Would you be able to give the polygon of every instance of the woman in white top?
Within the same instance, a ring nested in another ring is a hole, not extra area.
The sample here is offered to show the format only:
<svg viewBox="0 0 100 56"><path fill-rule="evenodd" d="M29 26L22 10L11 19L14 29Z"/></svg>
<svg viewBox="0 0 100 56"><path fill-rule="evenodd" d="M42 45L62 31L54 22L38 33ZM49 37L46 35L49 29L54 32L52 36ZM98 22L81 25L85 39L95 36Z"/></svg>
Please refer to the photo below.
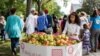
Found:
<svg viewBox="0 0 100 56"><path fill-rule="evenodd" d="M75 12L74 12L70 14L68 18L68 23L67 21L64 29L63 34L66 34L66 32L68 36L79 40L79 38L78 38L80 34L80 20L78 16Z"/></svg>

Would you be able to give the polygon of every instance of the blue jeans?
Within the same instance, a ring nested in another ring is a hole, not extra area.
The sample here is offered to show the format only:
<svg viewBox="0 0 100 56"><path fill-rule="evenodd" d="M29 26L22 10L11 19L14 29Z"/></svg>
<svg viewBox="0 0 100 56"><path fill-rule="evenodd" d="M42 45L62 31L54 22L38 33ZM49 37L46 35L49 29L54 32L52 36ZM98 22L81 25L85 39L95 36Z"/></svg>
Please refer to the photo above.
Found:
<svg viewBox="0 0 100 56"><path fill-rule="evenodd" d="M1 32L0 36L1 34L1 40L4 41L5 39L5 30L3 29L2 28Z"/></svg>
<svg viewBox="0 0 100 56"><path fill-rule="evenodd" d="M11 38L11 47L12 51L16 56L16 49L19 43L19 38Z"/></svg>

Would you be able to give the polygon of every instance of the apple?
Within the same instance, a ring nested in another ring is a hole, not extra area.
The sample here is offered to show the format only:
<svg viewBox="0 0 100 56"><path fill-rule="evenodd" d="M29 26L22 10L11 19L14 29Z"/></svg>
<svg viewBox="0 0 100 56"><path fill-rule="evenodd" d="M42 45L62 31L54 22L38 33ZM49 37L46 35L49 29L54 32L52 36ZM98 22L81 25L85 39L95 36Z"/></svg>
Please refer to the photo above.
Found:
<svg viewBox="0 0 100 56"><path fill-rule="evenodd" d="M49 44L49 41L44 41L43 45L44 44L46 46L50 45Z"/></svg>

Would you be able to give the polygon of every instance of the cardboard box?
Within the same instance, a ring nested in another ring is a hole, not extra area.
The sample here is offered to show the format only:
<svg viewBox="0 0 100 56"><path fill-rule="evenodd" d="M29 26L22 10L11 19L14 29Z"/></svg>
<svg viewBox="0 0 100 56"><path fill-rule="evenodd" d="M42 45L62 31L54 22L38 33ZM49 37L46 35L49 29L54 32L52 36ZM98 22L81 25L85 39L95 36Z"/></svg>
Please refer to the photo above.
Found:
<svg viewBox="0 0 100 56"><path fill-rule="evenodd" d="M32 44L26 43L21 43L20 48L20 56L82 56L82 43L81 42L79 43L74 45L68 46L36 46Z"/></svg>
<svg viewBox="0 0 100 56"><path fill-rule="evenodd" d="M74 45L68 46L66 48L66 56L82 56L82 42L79 43Z"/></svg>

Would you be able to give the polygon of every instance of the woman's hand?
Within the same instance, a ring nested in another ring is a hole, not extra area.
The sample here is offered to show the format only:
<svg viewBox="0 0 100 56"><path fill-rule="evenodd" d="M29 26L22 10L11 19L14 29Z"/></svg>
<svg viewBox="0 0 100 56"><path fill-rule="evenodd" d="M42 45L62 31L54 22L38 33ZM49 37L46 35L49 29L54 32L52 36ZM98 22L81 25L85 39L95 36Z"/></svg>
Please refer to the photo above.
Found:
<svg viewBox="0 0 100 56"><path fill-rule="evenodd" d="M70 36L77 36L77 34L70 34Z"/></svg>
<svg viewBox="0 0 100 56"><path fill-rule="evenodd" d="M73 34L73 36L79 36L77 34Z"/></svg>

